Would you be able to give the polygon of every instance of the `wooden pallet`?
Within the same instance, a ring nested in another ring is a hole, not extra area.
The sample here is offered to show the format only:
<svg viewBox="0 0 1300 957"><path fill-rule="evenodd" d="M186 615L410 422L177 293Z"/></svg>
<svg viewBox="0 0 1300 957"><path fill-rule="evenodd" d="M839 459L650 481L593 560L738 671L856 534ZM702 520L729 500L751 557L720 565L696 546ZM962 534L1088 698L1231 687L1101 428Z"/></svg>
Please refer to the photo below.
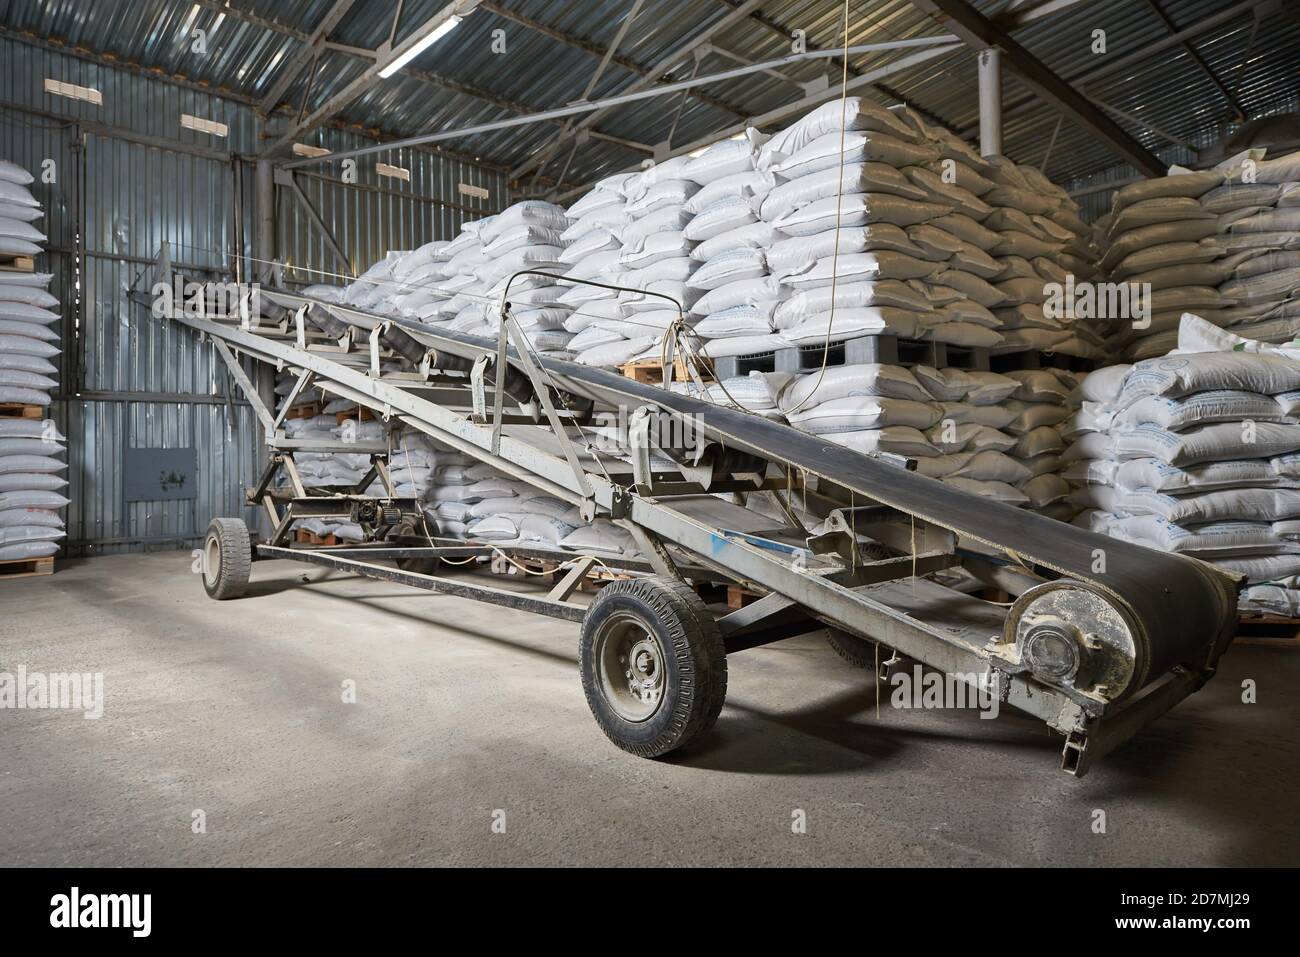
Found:
<svg viewBox="0 0 1300 957"><path fill-rule="evenodd" d="M638 576L614 571L598 565L593 565L578 587L578 591L586 593L595 593L608 584L615 581L628 580Z"/></svg>
<svg viewBox="0 0 1300 957"><path fill-rule="evenodd" d="M1282 647L1300 648L1300 619L1268 615L1240 617L1235 643L1246 645L1260 645Z"/></svg>
<svg viewBox="0 0 1300 957"><path fill-rule="evenodd" d="M718 379L746 376L752 371L805 373L818 371L824 364L828 366L879 364L910 366L923 365L939 368L951 367L975 371L1000 371L1054 367L1090 372L1098 363L1061 354L1027 351L994 355L988 347L964 346L933 341L901 338L889 333L856 337L826 345L821 342L789 347L752 355L722 357L714 360L714 370Z"/></svg>
<svg viewBox="0 0 1300 957"><path fill-rule="evenodd" d="M297 543L318 546L332 546L340 544L340 540L332 533L325 536L321 536L301 528L296 530L295 536Z"/></svg>
<svg viewBox="0 0 1300 957"><path fill-rule="evenodd" d="M286 414L286 418L295 419L304 419L313 418L320 414L323 407L320 403L302 403L291 407Z"/></svg>
<svg viewBox="0 0 1300 957"><path fill-rule="evenodd" d="M38 558L4 561L0 561L0 579L13 579L38 576L46 576L54 574L54 556Z"/></svg>
<svg viewBox="0 0 1300 957"><path fill-rule="evenodd" d="M31 256L19 255L21 256L0 256L0 271L21 272L31 273L35 271L35 259Z"/></svg>
<svg viewBox="0 0 1300 957"><path fill-rule="evenodd" d="M991 355L990 360L990 371L1001 372L1047 369L1058 369L1080 373L1087 373L1095 370L1099 365L1098 360L1059 353L1032 351L1023 351Z"/></svg>
<svg viewBox="0 0 1300 957"><path fill-rule="evenodd" d="M726 586L727 608L737 610L759 599L763 596L735 584Z"/></svg>
<svg viewBox="0 0 1300 957"><path fill-rule="evenodd" d="M0 417L31 419L40 420L45 418L47 411L47 407L36 405L13 403L0 403Z"/></svg>
<svg viewBox="0 0 1300 957"><path fill-rule="evenodd" d="M489 566L491 573L495 575L526 577L530 580L546 584L555 584L557 572L563 574L560 568L560 562L547 559L513 556L509 558L500 553L493 553ZM527 571L521 571L521 567Z"/></svg>
<svg viewBox="0 0 1300 957"><path fill-rule="evenodd" d="M355 419L362 422L375 420L375 413L367 407L359 407L352 410L336 413L336 424L341 425L347 421Z"/></svg>
<svg viewBox="0 0 1300 957"><path fill-rule="evenodd" d="M662 363L656 358L625 363L617 368L624 376L640 383L657 385L662 384L664 379ZM677 382L692 381L684 362L679 356L673 362L673 380ZM711 370L700 370L701 380L712 381Z"/></svg>

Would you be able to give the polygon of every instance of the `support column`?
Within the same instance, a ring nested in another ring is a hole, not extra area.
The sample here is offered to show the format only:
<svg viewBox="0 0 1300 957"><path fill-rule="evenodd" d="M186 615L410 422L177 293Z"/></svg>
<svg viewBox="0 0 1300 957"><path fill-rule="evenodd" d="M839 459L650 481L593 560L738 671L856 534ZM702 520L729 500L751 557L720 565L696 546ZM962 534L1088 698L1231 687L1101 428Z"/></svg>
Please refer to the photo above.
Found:
<svg viewBox="0 0 1300 957"><path fill-rule="evenodd" d="M275 194L272 162L261 158L256 165L256 204L257 213L256 256L260 261L254 273L262 282L270 282L271 272L270 261L275 260Z"/></svg>
<svg viewBox="0 0 1300 957"><path fill-rule="evenodd" d="M250 275L262 284L275 285L272 262L276 257L276 204L273 166L269 160L261 159L256 162L255 181L256 235L255 256L259 261ZM276 405L274 368L267 363L253 363L256 387L261 400L266 407L274 412ZM256 452L258 459L257 466L259 471L268 452L267 443L269 438L264 425L259 421L256 426L258 445ZM259 509L249 523L258 527L261 537L268 537L274 530L264 510Z"/></svg>
<svg viewBox="0 0 1300 957"><path fill-rule="evenodd" d="M995 47L989 47L980 51L978 55L978 80L980 116L980 151L982 156L1002 155L1002 94L1001 51Z"/></svg>

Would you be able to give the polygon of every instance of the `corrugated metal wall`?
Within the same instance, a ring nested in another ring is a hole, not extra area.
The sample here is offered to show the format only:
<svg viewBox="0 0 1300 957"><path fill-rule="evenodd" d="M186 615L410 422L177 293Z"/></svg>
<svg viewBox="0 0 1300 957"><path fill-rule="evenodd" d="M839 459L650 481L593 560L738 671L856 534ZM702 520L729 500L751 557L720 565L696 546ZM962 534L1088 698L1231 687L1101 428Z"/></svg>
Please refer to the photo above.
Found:
<svg viewBox="0 0 1300 957"><path fill-rule="evenodd" d="M287 278L310 282L340 282L339 273L358 275L391 250L411 249L430 240L453 238L464 221L479 218L506 205L506 181L502 173L423 151L407 149L382 156L385 163L411 172L410 182L377 174L372 157L357 161L354 184L343 184L339 165L326 163L296 171L298 185L350 260L345 270L312 225L309 215L287 190L280 190L277 213L277 257L294 267ZM372 145L372 141L344 131L326 130L313 133L309 143L336 151ZM487 199L461 195L458 188L461 183L489 190ZM326 270L324 276L300 267Z"/></svg>
<svg viewBox="0 0 1300 957"><path fill-rule="evenodd" d="M61 395L53 413L69 440L68 552L77 556L165 547L191 547L213 516L243 514L243 491L262 463L255 415L230 384L224 367L208 345L129 300L132 290L149 290L149 264L164 241L174 262L195 279L229 272L237 254L252 256L255 228L253 169L247 159L259 146L257 116L243 104L7 39L0 39L0 155L37 172L46 160L54 160L54 181L33 183L32 189L47 211L41 226L51 239L37 267L54 274L51 290L64 305ZM342 184L330 168L298 179L349 259L350 272L362 271L388 251L452 236L463 220L486 214L505 194L501 174L420 151L393 161L412 170L411 183L378 178L368 163L354 186ZM122 487L123 450L128 447L192 447L198 451L197 497L171 502L125 502ZM286 190L279 198L278 254L293 264L289 279L323 281L312 270L340 273L339 265ZM44 93L44 77L99 89L105 102L98 106ZM228 124L229 137L216 138L180 127L182 112ZM312 141L334 149L368 142L351 134L321 130ZM457 195L459 181L484 186L492 194L486 202ZM242 179L242 242L235 229L237 179Z"/></svg>

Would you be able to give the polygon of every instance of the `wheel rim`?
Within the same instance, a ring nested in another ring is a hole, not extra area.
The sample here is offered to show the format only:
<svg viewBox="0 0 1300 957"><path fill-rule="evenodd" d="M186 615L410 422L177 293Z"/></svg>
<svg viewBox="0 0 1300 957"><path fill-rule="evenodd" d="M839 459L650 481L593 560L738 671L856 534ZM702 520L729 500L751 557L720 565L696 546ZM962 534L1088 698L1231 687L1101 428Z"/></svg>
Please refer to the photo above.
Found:
<svg viewBox="0 0 1300 957"><path fill-rule="evenodd" d="M657 637L641 620L631 614L617 613L605 620L595 638L593 650L602 692L613 710L626 721L638 723L648 720L657 712L662 701L665 680L664 653Z"/></svg>
<svg viewBox="0 0 1300 957"><path fill-rule="evenodd" d="M210 585L215 585L219 576L221 557L220 542L217 535L213 534L208 536L205 542L204 565L203 572L205 581Z"/></svg>

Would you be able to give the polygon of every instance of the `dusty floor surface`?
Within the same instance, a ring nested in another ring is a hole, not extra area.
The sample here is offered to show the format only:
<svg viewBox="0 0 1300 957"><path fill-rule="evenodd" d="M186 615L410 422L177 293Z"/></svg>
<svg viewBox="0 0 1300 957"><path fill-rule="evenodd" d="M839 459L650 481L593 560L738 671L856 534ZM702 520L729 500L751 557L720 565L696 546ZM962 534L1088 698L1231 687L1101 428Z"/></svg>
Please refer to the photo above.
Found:
<svg viewBox="0 0 1300 957"><path fill-rule="evenodd" d="M205 597L185 552L67 561L54 577L5 582L0 589L0 670L103 672L106 708L98 721L67 711L0 710L0 861L32 865L782 864L867 865L1253 865L1300 864L1300 649L1236 645L1214 681L1080 780L1057 771L1059 741L1039 723L1009 711L991 722L972 712L875 710L875 685L810 636L733 656L727 705L713 734L666 762L631 758L608 743L588 713L577 675L577 626L282 562L256 565L252 596L220 604ZM1242 680L1257 682L1258 704L1241 703ZM356 703L344 703L344 682L354 682ZM1098 810L1105 813L1105 834L1093 832ZM802 811L806 834L791 828Z"/></svg>

